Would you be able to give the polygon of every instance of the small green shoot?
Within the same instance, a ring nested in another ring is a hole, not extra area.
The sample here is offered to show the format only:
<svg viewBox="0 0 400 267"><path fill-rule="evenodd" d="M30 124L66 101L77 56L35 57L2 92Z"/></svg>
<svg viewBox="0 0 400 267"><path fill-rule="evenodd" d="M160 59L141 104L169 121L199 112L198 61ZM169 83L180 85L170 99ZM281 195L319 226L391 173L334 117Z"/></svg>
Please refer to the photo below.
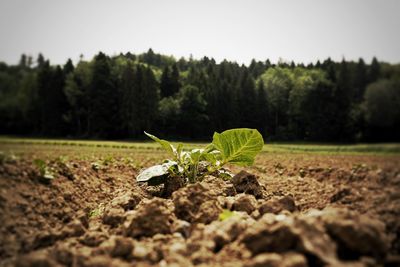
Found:
<svg viewBox="0 0 400 267"><path fill-rule="evenodd" d="M228 210L229 209L223 209L223 210L219 215L219 221L224 221L232 217L238 216L237 212Z"/></svg>
<svg viewBox="0 0 400 267"><path fill-rule="evenodd" d="M48 166L44 160L40 159L36 159L32 162L35 164L39 171L40 178L41 178L48 181L51 180L52 180L55 178L53 170Z"/></svg>

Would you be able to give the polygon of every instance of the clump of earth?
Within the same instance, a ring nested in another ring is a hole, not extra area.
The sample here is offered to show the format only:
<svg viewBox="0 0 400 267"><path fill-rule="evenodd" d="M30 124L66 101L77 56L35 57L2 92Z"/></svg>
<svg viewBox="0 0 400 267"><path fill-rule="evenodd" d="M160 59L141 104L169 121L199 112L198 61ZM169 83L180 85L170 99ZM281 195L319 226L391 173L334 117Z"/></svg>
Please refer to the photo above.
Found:
<svg viewBox="0 0 400 267"><path fill-rule="evenodd" d="M249 267L274 266L400 266L400 172L397 158L378 161L360 157L350 157L345 161L336 158L327 164L325 159L316 157L309 160L276 159L265 162L257 162L255 167L243 170L233 167L235 177L227 181L210 175L199 183L175 186L170 195L166 196L163 186L153 187L135 182L139 169L117 160L112 164L100 168L87 160L71 160L61 164L55 160L48 160L48 164L57 172L57 178L44 182L29 156L0 164L0 266L245 266ZM229 216L221 218L220 214L229 210Z"/></svg>

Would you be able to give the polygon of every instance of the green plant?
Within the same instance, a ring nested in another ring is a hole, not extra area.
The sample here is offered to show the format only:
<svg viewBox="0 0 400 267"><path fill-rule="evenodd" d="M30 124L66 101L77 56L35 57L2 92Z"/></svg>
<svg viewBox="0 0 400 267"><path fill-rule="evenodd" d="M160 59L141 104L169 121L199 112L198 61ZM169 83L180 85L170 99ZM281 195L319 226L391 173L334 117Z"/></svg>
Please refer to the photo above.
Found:
<svg viewBox="0 0 400 267"><path fill-rule="evenodd" d="M40 178L47 180L51 180L55 178L53 170L48 166L44 160L40 159L36 159L32 162L35 164L39 171Z"/></svg>
<svg viewBox="0 0 400 267"><path fill-rule="evenodd" d="M223 178L230 178L233 176L222 167L228 163L244 166L249 166L253 164L256 155L262 150L264 142L260 133L255 129L240 128L228 130L221 133L214 132L213 141L203 149L193 149L189 151L184 150L182 144L178 144L176 148L170 142L160 139L155 136L145 132L146 135L158 143L167 151L171 158L166 160L161 164L149 167L141 172L137 177L137 182L146 182L150 185L158 185L164 183L169 176L178 176L183 177L188 183L194 183L203 179L205 175L214 174Z"/></svg>
<svg viewBox="0 0 400 267"><path fill-rule="evenodd" d="M235 211L231 211L227 209L223 209L223 211L219 214L219 218L217 218L221 221L224 221L232 217L238 216L238 213Z"/></svg>

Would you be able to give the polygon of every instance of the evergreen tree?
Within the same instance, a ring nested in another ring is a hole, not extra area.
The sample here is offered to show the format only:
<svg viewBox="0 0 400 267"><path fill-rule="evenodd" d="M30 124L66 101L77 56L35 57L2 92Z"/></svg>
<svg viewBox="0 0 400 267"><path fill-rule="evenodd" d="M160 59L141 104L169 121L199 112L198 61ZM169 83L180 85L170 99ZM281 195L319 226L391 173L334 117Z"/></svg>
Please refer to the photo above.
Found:
<svg viewBox="0 0 400 267"><path fill-rule="evenodd" d="M367 84L367 69L363 59L360 58L356 66L353 82L353 87L354 93L352 97L352 99L356 101L357 102L361 101Z"/></svg>
<svg viewBox="0 0 400 267"><path fill-rule="evenodd" d="M177 65L178 64L173 64L172 67L171 75L170 80L171 91L171 95L173 95L179 92L180 86L180 76L179 71Z"/></svg>
<svg viewBox="0 0 400 267"><path fill-rule="evenodd" d="M63 68L63 71L65 75L69 75L68 74L73 72L74 68L74 67L73 63L71 59L68 59L66 63Z"/></svg>
<svg viewBox="0 0 400 267"><path fill-rule="evenodd" d="M264 137L268 137L268 133L266 131L266 126L268 122L268 103L267 96L263 81L261 79L258 83L257 88L256 112L255 117L256 115L256 123L257 127L256 127Z"/></svg>
<svg viewBox="0 0 400 267"><path fill-rule="evenodd" d="M143 118L142 125L142 130L150 131L153 129L153 125L157 115L159 95L158 97L158 85L153 72L150 67L143 69L144 81L143 86L145 87L141 91L143 95L138 97L142 100L140 107L141 107L139 115Z"/></svg>
<svg viewBox="0 0 400 267"><path fill-rule="evenodd" d="M66 129L64 117L68 108L66 97L64 93L65 77L62 69L58 66L53 70L47 60L42 66L38 74L38 97L40 109L40 132L44 135L56 136L65 133Z"/></svg>
<svg viewBox="0 0 400 267"><path fill-rule="evenodd" d="M247 69L244 69L241 76L240 81L238 92L237 101L237 110L236 114L238 115L238 127L247 127L252 128L256 127L256 119L254 115L256 110L255 106L256 100L256 94L254 81L252 77L248 73Z"/></svg>
<svg viewBox="0 0 400 267"><path fill-rule="evenodd" d="M138 131L137 127L138 123L137 124L138 116L138 108L137 104L140 104L136 101L135 90L136 83L135 78L135 70L130 60L123 70L121 81L121 89L122 93L120 114L121 114L121 121L122 125L121 126L122 130L128 134L128 137L133 137Z"/></svg>
<svg viewBox="0 0 400 267"><path fill-rule="evenodd" d="M46 63L46 61L44 57L40 52L37 59L37 67L39 68L43 67Z"/></svg>
<svg viewBox="0 0 400 267"><path fill-rule="evenodd" d="M380 65L376 57L373 57L373 59L370 66L369 75L369 83L372 83L378 80L380 76Z"/></svg>
<svg viewBox="0 0 400 267"><path fill-rule="evenodd" d="M340 64L337 78L337 82L336 89L334 93L334 100L336 104L335 109L336 107L336 119L333 123L335 126L334 131L336 135L335 139L342 142L345 141L349 141L353 139L352 133L353 131L349 119L351 93L350 79L350 75L348 63L343 59Z"/></svg>
<svg viewBox="0 0 400 267"><path fill-rule="evenodd" d="M91 136L99 137L103 138L112 137L116 132L118 124L118 114L117 109L118 97L113 78L111 75L111 69L109 59L106 55L100 52L99 54L95 56L93 66L93 71L89 94L89 122L88 131Z"/></svg>
<svg viewBox="0 0 400 267"><path fill-rule="evenodd" d="M169 67L167 66L165 66L162 73L160 87L160 93L162 98L172 96L171 81Z"/></svg>

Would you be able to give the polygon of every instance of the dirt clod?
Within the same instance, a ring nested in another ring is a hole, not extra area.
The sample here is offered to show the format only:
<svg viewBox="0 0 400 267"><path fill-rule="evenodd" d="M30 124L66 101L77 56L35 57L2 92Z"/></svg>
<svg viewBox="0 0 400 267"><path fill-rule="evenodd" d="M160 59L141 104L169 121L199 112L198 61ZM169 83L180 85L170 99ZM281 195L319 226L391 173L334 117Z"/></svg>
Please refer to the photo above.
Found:
<svg viewBox="0 0 400 267"><path fill-rule="evenodd" d="M376 259L381 260L385 258L389 245L388 238L385 234L385 224L380 221L365 215L357 214L348 210L332 209L325 209L321 216L328 234L336 241L339 246L338 254L343 259L357 259L362 256L371 256Z"/></svg>
<svg viewBox="0 0 400 267"><path fill-rule="evenodd" d="M172 198L175 208L175 215L180 219L190 222L196 222L209 223L217 219L219 215L222 211L222 207L218 203L216 194L210 190L210 189L199 183L196 183L180 189L172 194Z"/></svg>
<svg viewBox="0 0 400 267"><path fill-rule="evenodd" d="M168 234L172 233L172 225L175 219L175 217L165 201L163 199L155 198L154 199L143 201L139 206L133 213L129 214L125 223L125 235L135 238L139 237L152 236L159 233L162 234Z"/></svg>
<svg viewBox="0 0 400 267"><path fill-rule="evenodd" d="M113 227L117 227L119 225L124 222L125 218L125 214L123 209L121 208L111 208L105 212L102 219L103 223L109 225Z"/></svg>
<svg viewBox="0 0 400 267"><path fill-rule="evenodd" d="M232 182L234 186L237 193L244 193L253 195L257 198L262 198L263 194L262 192L262 188L258 182L256 176L245 171L241 171L232 178Z"/></svg>
<svg viewBox="0 0 400 267"><path fill-rule="evenodd" d="M239 194L235 196L235 199L233 204L232 209L236 211L242 211L247 213L250 214L257 208L257 201L253 195L241 194Z"/></svg>
<svg viewBox="0 0 400 267"><path fill-rule="evenodd" d="M295 212L297 208L294 200L293 197L289 196L285 196L283 197L275 197L269 200L262 203L258 208L261 215L267 213L272 213L277 214L284 210L291 212Z"/></svg>

